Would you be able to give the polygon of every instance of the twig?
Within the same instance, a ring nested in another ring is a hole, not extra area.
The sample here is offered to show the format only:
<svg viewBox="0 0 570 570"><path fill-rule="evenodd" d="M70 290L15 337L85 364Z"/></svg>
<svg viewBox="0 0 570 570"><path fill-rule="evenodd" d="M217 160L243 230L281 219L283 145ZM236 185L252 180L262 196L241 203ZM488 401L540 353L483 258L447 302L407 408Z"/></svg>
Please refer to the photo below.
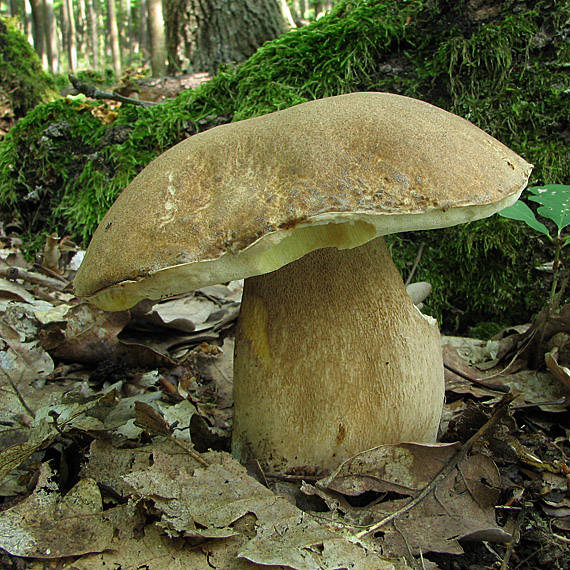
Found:
<svg viewBox="0 0 570 570"><path fill-rule="evenodd" d="M422 242L419 248L416 258L408 276L405 283L405 286L409 285L416 271L422 256L425 245L426 244Z"/></svg>
<svg viewBox="0 0 570 570"><path fill-rule="evenodd" d="M35 263L33 266L38 272L43 273L49 277L53 277L54 279L59 280L68 285L69 281L63 276L48 267Z"/></svg>
<svg viewBox="0 0 570 570"><path fill-rule="evenodd" d="M264 477L268 479L275 479L290 482L297 482L304 481L315 482L322 478L322 475L319 477L311 475L288 475L276 473L264 473Z"/></svg>
<svg viewBox="0 0 570 570"><path fill-rule="evenodd" d="M21 279L27 282L43 286L53 290L62 291L68 287L68 283L62 281L58 279L54 279L35 272L31 272L21 268L10 266L0 267L0 277L1 277L11 280Z"/></svg>
<svg viewBox="0 0 570 570"><path fill-rule="evenodd" d="M188 444L184 441L180 440L169 434L170 435L165 436L171 441L186 451L192 458L205 467L210 467L210 464L194 449Z"/></svg>
<svg viewBox="0 0 570 570"><path fill-rule="evenodd" d="M28 413L33 417L35 416L35 413L26 402L16 384L10 375L4 370L0 370L4 374L17 397L21 404Z"/></svg>
<svg viewBox="0 0 570 570"><path fill-rule="evenodd" d="M515 527L512 534L512 538L508 545L506 552L501 564L501 570L508 570L509 566L509 562L513 552L514 548L518 543L520 539L520 531L524 518L525 513L524 502L523 502L515 523Z"/></svg>
<svg viewBox="0 0 570 570"><path fill-rule="evenodd" d="M88 97L95 99L112 100L127 104L131 104L146 107L154 106L158 104L157 102L141 100L124 96L114 91L112 92L103 91L92 85L84 82L79 81L76 77L70 74L69 79L73 86L79 93L83 93Z"/></svg>
<svg viewBox="0 0 570 570"><path fill-rule="evenodd" d="M356 534L355 537L359 539L374 532L383 526L411 509L422 501L430 492L436 488L439 483L446 479L449 475L456 467L468 454L476 442L490 431L500 420L506 414L508 407L516 396L507 393L496 405L493 414L489 419L461 448L444 466L432 480L432 481L423 488L417 496L412 499L402 507L379 521L367 529Z"/></svg>
<svg viewBox="0 0 570 570"><path fill-rule="evenodd" d="M485 378L479 379L448 364L444 362L444 367L446 368L455 374L475 384L487 389L504 393L508 393L511 389L507 386L493 383L487 383Z"/></svg>

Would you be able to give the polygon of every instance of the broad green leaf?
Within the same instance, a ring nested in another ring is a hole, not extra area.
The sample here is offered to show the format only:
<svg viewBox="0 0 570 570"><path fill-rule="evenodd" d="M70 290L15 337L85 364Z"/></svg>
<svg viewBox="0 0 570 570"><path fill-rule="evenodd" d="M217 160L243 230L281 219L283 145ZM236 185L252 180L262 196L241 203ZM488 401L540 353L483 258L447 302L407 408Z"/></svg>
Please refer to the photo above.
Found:
<svg viewBox="0 0 570 570"><path fill-rule="evenodd" d="M511 206L504 209L499 212L499 215L508 218L525 222L528 226L552 239L545 225L537 220L534 213L526 203L520 200Z"/></svg>
<svg viewBox="0 0 570 570"><path fill-rule="evenodd" d="M537 211L538 214L553 221L557 225L559 235L562 230L570 224L570 186L559 184L553 184L530 188L532 194L529 199L541 205Z"/></svg>

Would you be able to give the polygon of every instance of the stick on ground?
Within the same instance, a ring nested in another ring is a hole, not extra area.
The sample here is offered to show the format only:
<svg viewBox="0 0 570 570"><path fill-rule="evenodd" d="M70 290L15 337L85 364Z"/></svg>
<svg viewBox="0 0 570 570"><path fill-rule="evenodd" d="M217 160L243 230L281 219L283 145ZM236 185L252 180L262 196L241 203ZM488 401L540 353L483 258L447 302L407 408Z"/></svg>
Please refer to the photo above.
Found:
<svg viewBox="0 0 570 570"><path fill-rule="evenodd" d="M488 433L505 415L511 402L515 399L515 395L507 394L497 403L490 418L461 448L444 466L429 484L424 487L417 496L412 499L401 508L387 516L368 528L356 534L355 537L359 539L369 534L373 533L389 522L394 520L417 505L447 477L467 455L477 441Z"/></svg>

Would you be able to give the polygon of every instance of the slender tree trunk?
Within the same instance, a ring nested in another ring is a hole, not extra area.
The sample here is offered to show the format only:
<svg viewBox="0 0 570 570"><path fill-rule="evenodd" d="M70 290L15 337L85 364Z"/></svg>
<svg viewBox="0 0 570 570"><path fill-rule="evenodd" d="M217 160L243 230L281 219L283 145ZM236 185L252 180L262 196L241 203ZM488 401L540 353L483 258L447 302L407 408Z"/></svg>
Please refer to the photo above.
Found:
<svg viewBox="0 0 570 570"><path fill-rule="evenodd" d="M99 70L99 50L98 29L97 6L97 0L87 0L87 9L89 32L89 39L91 58L91 65L94 70Z"/></svg>
<svg viewBox="0 0 570 570"><path fill-rule="evenodd" d="M62 10L64 25L64 36L68 59L68 67L70 72L74 73L77 67L76 27L75 24L75 19L72 0L64 0L62 6Z"/></svg>
<svg viewBox="0 0 570 570"><path fill-rule="evenodd" d="M149 33L147 24L146 20L147 16L147 0L141 0L139 5L139 9L138 20L141 23L139 27L139 38L141 58L144 65L150 58L150 44Z"/></svg>
<svg viewBox="0 0 570 570"><path fill-rule="evenodd" d="M91 56L87 47L86 35L87 31L87 27L86 4L85 0L78 0L77 23L77 48L78 54L81 54L85 63L89 64L91 60Z"/></svg>
<svg viewBox="0 0 570 570"><path fill-rule="evenodd" d="M121 8L120 26L121 32L121 43L122 61L130 66L132 62L132 21L130 4L130 0L121 0L120 4Z"/></svg>
<svg viewBox="0 0 570 570"><path fill-rule="evenodd" d="M287 0L280 0L279 5L280 3L280 8L283 21L286 23L289 28L295 28L296 26L295 22L288 4Z"/></svg>
<svg viewBox="0 0 570 570"><path fill-rule="evenodd" d="M47 70L48 68L48 60L46 43L45 28L44 24L45 22L44 7L43 0L30 0L32 16L33 45L40 58L43 68Z"/></svg>
<svg viewBox="0 0 570 570"><path fill-rule="evenodd" d="M54 0L44 0L44 6L45 38L49 72L56 73L59 71L59 54L57 38L57 32L53 1Z"/></svg>
<svg viewBox="0 0 570 570"><path fill-rule="evenodd" d="M16 0L9 0L7 3L9 17L15 17L19 16L19 9L18 4Z"/></svg>
<svg viewBox="0 0 570 570"><path fill-rule="evenodd" d="M118 28L115 5L115 0L107 0L109 35L110 45L113 63L113 67L115 74L116 80L118 80L121 74L121 59Z"/></svg>
<svg viewBox="0 0 570 570"><path fill-rule="evenodd" d="M166 74L166 50L165 31L162 4L162 0L147 0L148 20L151 48L150 50L152 74L155 78Z"/></svg>
<svg viewBox="0 0 570 570"><path fill-rule="evenodd" d="M225 0L164 0L167 31L167 44L169 63L177 69L215 72L221 63L245 61L264 41L273 39L286 30L280 6L280 0L243 0L232 2Z"/></svg>
<svg viewBox="0 0 570 570"><path fill-rule="evenodd" d="M308 20L308 2L305 0L293 0L292 7L292 11L294 19L298 25L303 22L305 24Z"/></svg>
<svg viewBox="0 0 570 570"><path fill-rule="evenodd" d="M24 0L24 24L25 34L30 45L34 45L34 41L32 29L32 21L33 23L32 14L32 10L30 0Z"/></svg>

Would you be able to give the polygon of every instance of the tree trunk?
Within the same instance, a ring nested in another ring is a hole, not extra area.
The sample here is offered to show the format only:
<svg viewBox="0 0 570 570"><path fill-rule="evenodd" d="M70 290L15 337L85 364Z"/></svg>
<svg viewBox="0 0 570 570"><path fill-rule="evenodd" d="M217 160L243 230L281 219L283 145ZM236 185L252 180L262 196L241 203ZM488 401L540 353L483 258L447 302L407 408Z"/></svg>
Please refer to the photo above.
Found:
<svg viewBox="0 0 570 570"><path fill-rule="evenodd" d="M62 10L64 25L64 37L67 50L69 71L74 73L77 67L76 29L74 12L73 7L73 0L64 0L62 6Z"/></svg>
<svg viewBox="0 0 570 570"><path fill-rule="evenodd" d="M9 17L15 17L19 16L19 13L18 4L16 0L9 0L7 3Z"/></svg>
<svg viewBox="0 0 570 570"><path fill-rule="evenodd" d="M48 70L48 61L46 45L45 28L44 23L45 21L43 0L30 0L32 16L33 45L40 58L43 68Z"/></svg>
<svg viewBox="0 0 570 570"><path fill-rule="evenodd" d="M292 15L292 13L287 0L280 0L279 5L280 3L280 9L283 21L285 22L288 28L295 28L296 24Z"/></svg>
<svg viewBox="0 0 570 570"><path fill-rule="evenodd" d="M57 39L57 32L53 1L54 0L43 0L44 4L45 39L48 62L48 68L51 73L57 73L59 70L59 53Z"/></svg>
<svg viewBox="0 0 570 570"><path fill-rule="evenodd" d="M128 67L132 64L133 52L132 44L133 46L132 27L131 4L130 0L121 0L120 4L121 8L120 26L122 31L121 38L122 61L126 63Z"/></svg>
<svg viewBox="0 0 570 570"><path fill-rule="evenodd" d="M121 74L121 66L120 49L118 29L115 6L115 0L108 0L107 3L108 15L109 33L110 45L113 63L113 67L115 74L116 80L118 80Z"/></svg>
<svg viewBox="0 0 570 570"><path fill-rule="evenodd" d="M165 33L163 13L162 0L147 0L148 20L149 31L151 47L150 51L152 76L159 77L166 74L166 50Z"/></svg>
<svg viewBox="0 0 570 570"><path fill-rule="evenodd" d="M139 49L144 66L149 59L150 55L150 47L148 26L146 25L147 5L147 0L141 0L137 8L137 12L139 25L138 32L138 37Z"/></svg>
<svg viewBox="0 0 570 570"><path fill-rule="evenodd" d="M24 32L29 44L34 46L34 42L32 28L32 12L30 0L24 0Z"/></svg>
<svg viewBox="0 0 570 570"><path fill-rule="evenodd" d="M77 25L77 50L79 54L83 54L84 61L89 64L91 59L87 45L86 37L87 33L87 17L86 0L78 0Z"/></svg>
<svg viewBox="0 0 570 570"><path fill-rule="evenodd" d="M99 49L98 30L97 7L97 0L87 0L87 11L89 30L89 39L91 58L91 67L95 70L99 70Z"/></svg>
<svg viewBox="0 0 570 570"><path fill-rule="evenodd" d="M279 0L242 0L231 2L220 0L165 0L167 44L169 64L177 70L204 71L215 73L219 65L223 63L243 61L253 54L261 44L276 37L287 29L281 11Z"/></svg>

